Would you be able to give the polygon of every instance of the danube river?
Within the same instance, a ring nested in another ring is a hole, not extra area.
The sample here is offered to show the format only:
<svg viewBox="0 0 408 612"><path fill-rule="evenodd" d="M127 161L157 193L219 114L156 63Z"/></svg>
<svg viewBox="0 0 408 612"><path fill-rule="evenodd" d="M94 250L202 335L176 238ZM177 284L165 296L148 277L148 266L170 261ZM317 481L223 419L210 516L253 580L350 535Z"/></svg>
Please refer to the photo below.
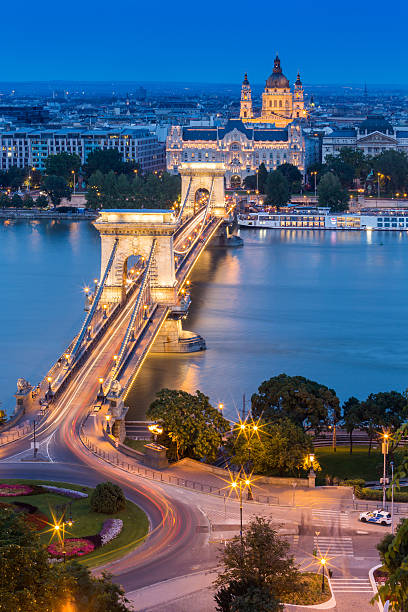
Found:
<svg viewBox="0 0 408 612"><path fill-rule="evenodd" d="M408 328L405 324L408 311L408 234L395 232L345 232L248 229L240 232L246 246L238 249L209 248L202 256L192 275L192 307L183 327L199 333L206 339L208 351L187 355L151 355L147 359L130 395L130 418L140 418L157 390L163 387L182 388L188 391L202 390L215 402L223 402L229 417L242 405L243 393L248 399L263 379L282 373L305 375L334 388L342 401L351 395L363 398L370 392L393 389L403 391L408 385ZM16 379L21 376L36 383L77 331L84 316L82 288L99 274L99 237L92 225L85 222L14 222L0 225L0 269L2 293L0 304L0 398L7 409L12 408Z"/></svg>

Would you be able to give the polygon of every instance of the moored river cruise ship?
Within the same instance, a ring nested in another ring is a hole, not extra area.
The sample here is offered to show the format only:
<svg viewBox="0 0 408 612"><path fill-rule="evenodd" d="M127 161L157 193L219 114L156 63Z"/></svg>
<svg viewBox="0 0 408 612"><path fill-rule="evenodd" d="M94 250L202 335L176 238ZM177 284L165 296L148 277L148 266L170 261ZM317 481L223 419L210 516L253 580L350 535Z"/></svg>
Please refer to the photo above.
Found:
<svg viewBox="0 0 408 612"><path fill-rule="evenodd" d="M292 212L288 213L278 213L260 212L238 214L238 224L242 227L281 229L311 229L334 230L379 230L408 231L408 211L394 211L387 211L364 213L332 213L320 211L309 213Z"/></svg>

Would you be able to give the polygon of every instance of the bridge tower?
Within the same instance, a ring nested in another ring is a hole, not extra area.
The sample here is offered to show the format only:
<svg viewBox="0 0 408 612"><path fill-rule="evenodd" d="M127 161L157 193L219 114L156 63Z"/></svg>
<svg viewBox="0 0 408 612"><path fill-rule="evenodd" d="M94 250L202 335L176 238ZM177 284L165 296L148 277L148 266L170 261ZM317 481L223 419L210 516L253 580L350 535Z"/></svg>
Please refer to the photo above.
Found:
<svg viewBox="0 0 408 612"><path fill-rule="evenodd" d="M179 172L182 178L181 201L182 205L187 197L183 213L183 217L192 217L200 206L200 195L208 192L211 197L210 206L212 215L218 217L225 217L225 192L224 188L225 178L225 167L223 163L217 162L187 162L180 165Z"/></svg>
<svg viewBox="0 0 408 612"><path fill-rule="evenodd" d="M141 256L147 260L154 240L156 244L152 266L155 272L152 276L151 291L152 300L157 303L172 305L177 302L173 242L173 235L177 227L177 220L170 210L137 210L102 210L99 218L92 223L100 233L101 241L101 280L108 263L114 244L118 241L113 261L102 293L101 302L107 304L122 302L125 296L127 269L127 261L130 256Z"/></svg>

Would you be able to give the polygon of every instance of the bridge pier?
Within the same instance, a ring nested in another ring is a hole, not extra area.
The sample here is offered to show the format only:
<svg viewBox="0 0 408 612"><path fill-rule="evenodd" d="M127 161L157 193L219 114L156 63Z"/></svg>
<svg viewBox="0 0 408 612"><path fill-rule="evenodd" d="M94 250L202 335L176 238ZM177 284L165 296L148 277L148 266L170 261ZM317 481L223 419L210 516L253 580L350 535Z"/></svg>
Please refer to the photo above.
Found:
<svg viewBox="0 0 408 612"><path fill-rule="evenodd" d="M183 329L181 319L168 318L163 324L157 337L152 347L151 352L156 353L188 353L201 351L206 349L205 340L198 334Z"/></svg>

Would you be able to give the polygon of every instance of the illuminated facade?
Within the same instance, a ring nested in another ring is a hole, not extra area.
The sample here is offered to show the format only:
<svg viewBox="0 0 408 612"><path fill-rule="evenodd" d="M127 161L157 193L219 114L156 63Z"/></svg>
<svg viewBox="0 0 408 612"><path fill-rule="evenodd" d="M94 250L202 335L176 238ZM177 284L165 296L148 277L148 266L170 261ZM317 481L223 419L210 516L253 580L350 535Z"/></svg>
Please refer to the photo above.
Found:
<svg viewBox="0 0 408 612"><path fill-rule="evenodd" d="M284 163L290 163L297 166L303 174L308 166L318 160L319 150L317 139L311 138L302 130L302 121L298 119L291 122L287 127L279 129L272 127L259 128L252 125L244 124L241 119L230 119L225 127L191 127L171 126L167 140L167 168L169 172L176 174L184 162L222 162L225 167L226 187L240 187L247 176L254 174L262 162L269 172Z"/></svg>
<svg viewBox="0 0 408 612"><path fill-rule="evenodd" d="M276 55L273 71L266 81L264 92L262 94L262 108L260 117L254 117L252 105L252 97L250 84L246 73L245 75L241 90L240 118L246 123L271 124L278 128L284 128L295 119L306 118L307 114L304 104L304 92L299 72L294 85L294 91L291 90L289 81L283 73L280 63L280 59Z"/></svg>

